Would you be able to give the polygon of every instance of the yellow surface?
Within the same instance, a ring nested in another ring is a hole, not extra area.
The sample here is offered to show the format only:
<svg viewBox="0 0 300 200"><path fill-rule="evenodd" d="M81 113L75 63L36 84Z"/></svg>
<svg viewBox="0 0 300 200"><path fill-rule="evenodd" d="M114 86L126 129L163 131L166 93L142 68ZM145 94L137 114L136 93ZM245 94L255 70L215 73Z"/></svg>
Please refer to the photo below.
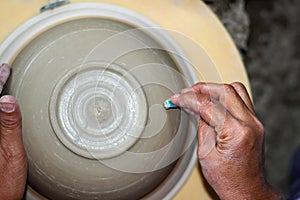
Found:
<svg viewBox="0 0 300 200"><path fill-rule="evenodd" d="M101 2L106 2L123 6L136 11L149 18L164 28L177 31L194 41L200 50L194 48L181 38L175 38L189 56L199 72L199 76L200 80L219 82L226 82L241 81L250 89L246 73L242 62L238 53L229 36L219 21L205 5L202 1L198 0L102 0ZM39 8L48 2L45 0L0 0L0 42L20 24L35 15L39 13ZM188 181L174 199L179 200L213 199L207 190L200 173L199 167L196 166ZM81 0L74 0L71 2L85 2ZM99 0L89 0L89 2L100 2ZM209 70L214 66L215 70Z"/></svg>

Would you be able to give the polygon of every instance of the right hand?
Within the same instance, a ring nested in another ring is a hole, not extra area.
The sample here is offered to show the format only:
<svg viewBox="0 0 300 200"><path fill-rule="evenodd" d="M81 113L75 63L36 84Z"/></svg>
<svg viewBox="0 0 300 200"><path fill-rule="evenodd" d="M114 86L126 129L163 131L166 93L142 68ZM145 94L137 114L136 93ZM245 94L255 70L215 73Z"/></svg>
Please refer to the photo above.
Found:
<svg viewBox="0 0 300 200"><path fill-rule="evenodd" d="M240 83L226 84L199 83L189 88L183 89L181 93L172 97L172 102L198 118L198 157L204 175L208 182L214 189L221 199L226 199L230 200L241 199L269 200L281 199L278 193L269 186L265 180L264 173L264 153L263 149L264 137L264 127L256 117L254 111L250 98L244 86Z"/></svg>

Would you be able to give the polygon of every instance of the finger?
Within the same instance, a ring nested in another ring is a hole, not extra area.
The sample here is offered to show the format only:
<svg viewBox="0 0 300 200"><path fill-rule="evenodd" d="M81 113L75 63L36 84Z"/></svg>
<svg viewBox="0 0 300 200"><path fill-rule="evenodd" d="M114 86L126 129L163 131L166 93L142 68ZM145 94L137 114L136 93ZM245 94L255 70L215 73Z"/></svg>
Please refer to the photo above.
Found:
<svg viewBox="0 0 300 200"><path fill-rule="evenodd" d="M233 82L235 83L231 83L231 84L239 95L246 105L251 112L254 113L254 109L253 105L246 88L242 83L238 82Z"/></svg>
<svg viewBox="0 0 300 200"><path fill-rule="evenodd" d="M195 92L203 94L208 95L212 98L220 102L234 117L243 121L247 120L249 117L250 113L248 112L248 108L244 102L236 91L233 86L228 84L206 83L198 83L193 86L192 86Z"/></svg>
<svg viewBox="0 0 300 200"><path fill-rule="evenodd" d="M195 118L196 122L196 123L200 123L199 122L201 119L199 111L192 108L189 108L187 107L182 110L189 114L193 116ZM176 102L177 97L181 95L180 94L176 94L172 97L171 98L171 102L173 97L173 101L175 99ZM177 103L176 105L178 105Z"/></svg>
<svg viewBox="0 0 300 200"><path fill-rule="evenodd" d="M9 65L4 63L4 64L1 65L0 70L0 93L2 92L3 88L3 87L8 79L8 78L10 74L10 69Z"/></svg>
<svg viewBox="0 0 300 200"><path fill-rule="evenodd" d="M182 108L190 114L195 115L200 115L198 107L197 97L195 92L187 92L189 93L180 94L176 94L171 97L171 101L176 105L181 107Z"/></svg>
<svg viewBox="0 0 300 200"><path fill-rule="evenodd" d="M174 95L171 99L173 103L179 106L183 109L187 110L191 110L195 113L199 113L200 117L209 125L213 127L221 127L225 124L226 120L230 120L227 118L232 118L232 116L227 111L225 107L224 107L218 102L210 98L210 96L201 94L200 93L188 92L189 93L184 93L180 95Z"/></svg>
<svg viewBox="0 0 300 200"><path fill-rule="evenodd" d="M211 127L203 121L200 121L198 124L198 156L199 160L203 159L215 149L217 141L216 138L216 134L213 128Z"/></svg>
<svg viewBox="0 0 300 200"><path fill-rule="evenodd" d="M185 88L181 90L181 94L185 93L192 92L194 91L193 87L189 87Z"/></svg>
<svg viewBox="0 0 300 200"><path fill-rule="evenodd" d="M0 143L2 148L11 158L15 158L19 156L24 156L24 149L22 141L21 130L21 115L19 107L14 97L6 95L0 98Z"/></svg>

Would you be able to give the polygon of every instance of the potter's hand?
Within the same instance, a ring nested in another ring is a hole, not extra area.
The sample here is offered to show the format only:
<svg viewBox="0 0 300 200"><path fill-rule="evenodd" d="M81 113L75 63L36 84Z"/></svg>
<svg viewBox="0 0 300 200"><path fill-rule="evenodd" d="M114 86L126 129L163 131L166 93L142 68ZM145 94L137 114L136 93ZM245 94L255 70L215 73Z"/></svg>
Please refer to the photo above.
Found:
<svg viewBox="0 0 300 200"><path fill-rule="evenodd" d="M281 199L277 192L272 189L266 182L264 176L264 157L263 153L264 131L264 127L255 116L253 107L250 99L244 86L240 83L226 84L199 83L189 88L182 90L181 94L172 97L172 102L198 118L198 156L204 176L217 193L221 199L254 199L258 200L277 199Z"/></svg>
<svg viewBox="0 0 300 200"><path fill-rule="evenodd" d="M21 114L18 106L15 99L11 96L4 96L0 98L0 199L10 200L14 200L21 199L23 195L25 187L27 174L27 163L26 156L22 142L21 131ZM10 73L10 69L8 65L4 64L0 68L0 86L1 92L3 87Z"/></svg>

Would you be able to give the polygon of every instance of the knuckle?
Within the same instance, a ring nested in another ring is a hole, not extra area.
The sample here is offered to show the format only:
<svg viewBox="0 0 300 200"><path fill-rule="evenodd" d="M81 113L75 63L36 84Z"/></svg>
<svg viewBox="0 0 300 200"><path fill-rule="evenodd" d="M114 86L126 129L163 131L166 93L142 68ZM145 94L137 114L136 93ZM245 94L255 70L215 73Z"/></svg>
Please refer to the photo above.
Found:
<svg viewBox="0 0 300 200"><path fill-rule="evenodd" d="M10 130L14 130L18 128L19 127L20 127L21 122L21 118L9 117L7 117L3 118L3 116L0 120L0 124L2 129Z"/></svg>
<svg viewBox="0 0 300 200"><path fill-rule="evenodd" d="M231 83L232 86L236 88L242 89L246 89L243 83L239 82L235 82Z"/></svg>
<svg viewBox="0 0 300 200"><path fill-rule="evenodd" d="M250 115L247 121L248 126L252 128L253 131L254 129L257 133L261 134L264 134L265 133L265 129L263 124L257 117L254 113L250 113Z"/></svg>
<svg viewBox="0 0 300 200"><path fill-rule="evenodd" d="M197 94L197 98L199 105L199 107L207 107L211 106L212 102L210 97L207 95Z"/></svg>
<svg viewBox="0 0 300 200"><path fill-rule="evenodd" d="M196 91L200 90L200 88L205 84L201 82L197 82L199 83L194 84L192 87L194 91Z"/></svg>
<svg viewBox="0 0 300 200"><path fill-rule="evenodd" d="M257 119L256 122L252 123L242 123L240 126L241 131L243 140L246 141L253 141L259 140L264 137L264 127Z"/></svg>
<svg viewBox="0 0 300 200"><path fill-rule="evenodd" d="M204 83L198 82L197 83L192 86L192 87L196 87L202 85Z"/></svg>
<svg viewBox="0 0 300 200"><path fill-rule="evenodd" d="M243 94L247 94L248 93L246 88L245 85L240 82L235 82L231 84L237 92Z"/></svg>
<svg viewBox="0 0 300 200"><path fill-rule="evenodd" d="M225 93L230 95L231 94L235 93L235 90L233 86L229 84L224 84L224 89Z"/></svg>
<svg viewBox="0 0 300 200"><path fill-rule="evenodd" d="M260 134L264 134L265 133L265 129L263 124L262 123L258 118L254 116L253 119L254 117L254 124L256 128Z"/></svg>
<svg viewBox="0 0 300 200"><path fill-rule="evenodd" d="M232 98L235 94L236 92L232 85L226 84L224 84L223 87L223 94L220 94L220 98L219 100L223 102L228 102L228 99Z"/></svg>

